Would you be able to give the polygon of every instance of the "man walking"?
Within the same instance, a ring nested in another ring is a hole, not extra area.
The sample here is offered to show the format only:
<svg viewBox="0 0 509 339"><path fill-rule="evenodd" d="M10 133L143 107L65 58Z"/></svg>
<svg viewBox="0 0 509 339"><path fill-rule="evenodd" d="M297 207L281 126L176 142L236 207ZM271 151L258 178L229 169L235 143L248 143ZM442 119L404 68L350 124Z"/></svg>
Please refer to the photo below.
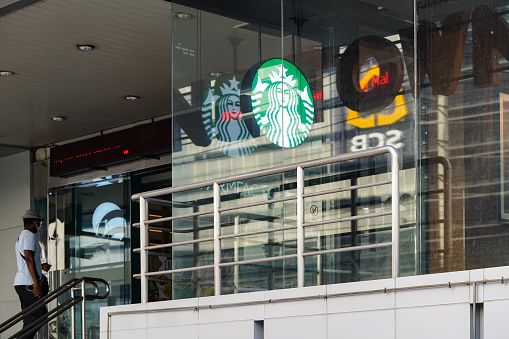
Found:
<svg viewBox="0 0 509 339"><path fill-rule="evenodd" d="M37 239L36 234L43 220L38 211L34 209L28 209L22 217L24 224L24 228L16 242L15 246L17 266L17 271L14 281L14 287L20 299L22 311L40 299L43 292L39 282L42 276L41 253L41 248ZM42 308L25 318L23 322L23 328L28 326L41 316L48 312L43 306ZM34 337L38 329L37 328L30 332L26 338L30 339Z"/></svg>

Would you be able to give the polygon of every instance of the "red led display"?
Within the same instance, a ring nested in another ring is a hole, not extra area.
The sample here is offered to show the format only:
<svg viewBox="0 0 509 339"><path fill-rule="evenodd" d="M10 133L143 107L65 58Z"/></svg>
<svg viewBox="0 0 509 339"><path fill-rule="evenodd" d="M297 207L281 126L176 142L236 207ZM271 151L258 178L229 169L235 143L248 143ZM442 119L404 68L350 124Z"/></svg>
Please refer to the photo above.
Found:
<svg viewBox="0 0 509 339"><path fill-rule="evenodd" d="M70 176L93 170L104 169L108 167L144 158L153 158L165 154L171 153L171 124L169 120L141 126L74 143L55 147L51 149L50 163L50 176Z"/></svg>

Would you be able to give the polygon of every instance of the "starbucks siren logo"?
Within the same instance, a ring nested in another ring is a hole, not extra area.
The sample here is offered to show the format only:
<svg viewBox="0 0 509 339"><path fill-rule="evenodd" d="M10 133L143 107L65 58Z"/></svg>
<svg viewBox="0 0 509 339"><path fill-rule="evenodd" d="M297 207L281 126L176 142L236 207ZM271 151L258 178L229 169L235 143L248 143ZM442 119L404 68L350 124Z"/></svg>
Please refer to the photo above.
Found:
<svg viewBox="0 0 509 339"><path fill-rule="evenodd" d="M276 145L287 148L298 146L307 138L312 126L314 113L314 105L312 99L312 93L306 79L297 67L288 61L279 59L271 59L263 64L258 70L253 80L251 101L255 118L262 132Z"/></svg>
<svg viewBox="0 0 509 339"><path fill-rule="evenodd" d="M247 155L253 152L257 148L256 143L245 124L240 107L240 93L238 76L230 73L222 76L216 79L206 93L202 106L202 117L206 132L212 142L213 146L219 149L225 154L231 157L239 157Z"/></svg>

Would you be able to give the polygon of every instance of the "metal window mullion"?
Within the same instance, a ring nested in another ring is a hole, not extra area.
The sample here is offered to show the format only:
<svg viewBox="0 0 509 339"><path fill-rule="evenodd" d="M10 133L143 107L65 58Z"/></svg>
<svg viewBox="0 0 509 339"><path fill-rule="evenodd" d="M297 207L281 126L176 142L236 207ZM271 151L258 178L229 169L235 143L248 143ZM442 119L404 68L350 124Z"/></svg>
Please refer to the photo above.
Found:
<svg viewBox="0 0 509 339"><path fill-rule="evenodd" d="M399 277L399 257L400 253L399 248L399 218L400 220L399 210L399 157L398 153L395 148L388 147L388 152L391 156L391 168L392 190L392 258L392 274L393 278Z"/></svg>
<svg viewBox="0 0 509 339"><path fill-rule="evenodd" d="M303 254L304 252L304 230L303 226L304 222L304 196L303 198L304 190L304 171L302 167L298 166L297 169L297 279L298 287L304 287L305 271L305 263Z"/></svg>
<svg viewBox="0 0 509 339"><path fill-rule="evenodd" d="M148 203L144 197L140 197L140 263L141 285L141 303L148 303L148 280L146 275L148 268L148 254L146 248L148 244L148 230L146 225L146 221L148 218Z"/></svg>
<svg viewBox="0 0 509 339"><path fill-rule="evenodd" d="M220 238L221 232L221 215L219 210L220 208L220 186L216 181L213 185L213 194L214 216L214 292L216 296L221 295L221 270L220 266L221 258L221 242Z"/></svg>

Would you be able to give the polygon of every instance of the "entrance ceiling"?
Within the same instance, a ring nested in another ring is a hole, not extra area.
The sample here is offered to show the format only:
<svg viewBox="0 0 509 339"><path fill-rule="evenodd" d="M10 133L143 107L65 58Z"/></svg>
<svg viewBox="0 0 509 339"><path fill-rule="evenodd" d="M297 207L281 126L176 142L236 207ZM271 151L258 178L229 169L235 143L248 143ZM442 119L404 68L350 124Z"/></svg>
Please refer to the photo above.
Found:
<svg viewBox="0 0 509 339"><path fill-rule="evenodd" d="M170 113L171 62L170 51L171 4L165 1L147 0L65 0L47 0L27 5L27 1L19 2L26 7L17 9L12 5L0 9L0 46L0 69L15 72L13 76L0 76L0 146L38 147L166 115ZM96 48L92 51L84 52L77 49L76 44L93 44ZM124 99L126 95L140 96L140 100L132 101ZM67 119L62 122L51 121L52 116L62 116Z"/></svg>

